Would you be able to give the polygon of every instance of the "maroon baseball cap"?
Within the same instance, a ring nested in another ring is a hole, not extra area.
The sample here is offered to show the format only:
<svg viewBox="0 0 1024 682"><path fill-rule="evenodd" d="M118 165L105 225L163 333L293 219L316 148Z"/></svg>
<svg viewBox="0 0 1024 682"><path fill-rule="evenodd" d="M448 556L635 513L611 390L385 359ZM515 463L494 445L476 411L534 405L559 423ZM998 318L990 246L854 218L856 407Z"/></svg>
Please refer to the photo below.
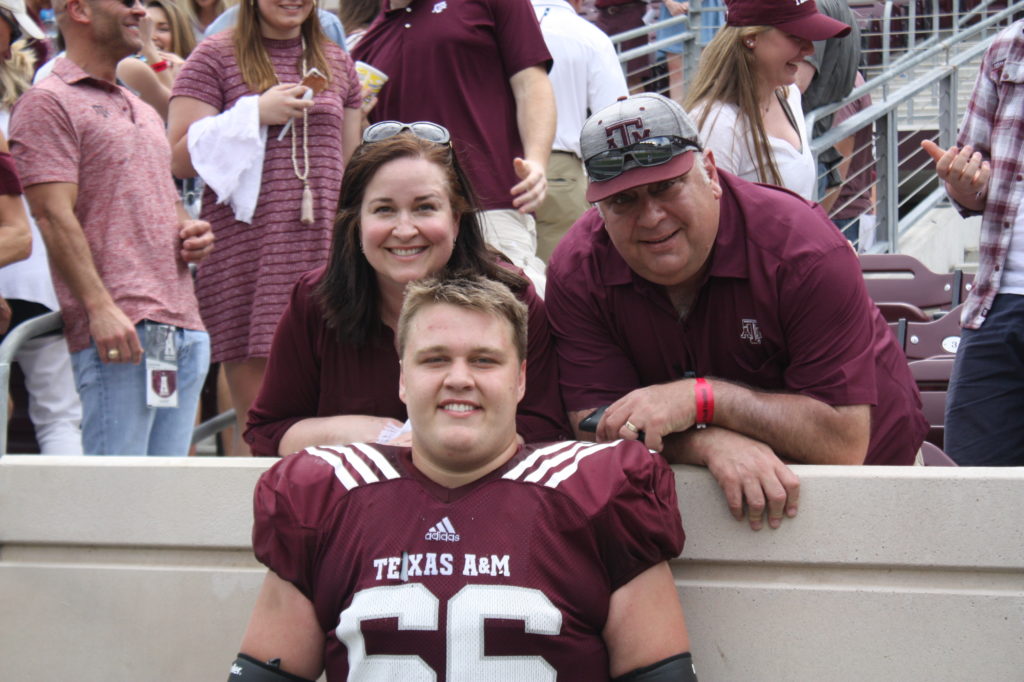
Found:
<svg viewBox="0 0 1024 682"><path fill-rule="evenodd" d="M814 0L725 0L726 8L726 24L734 27L751 26L771 26L806 40L817 41L844 36L851 31L851 27L818 11Z"/></svg>

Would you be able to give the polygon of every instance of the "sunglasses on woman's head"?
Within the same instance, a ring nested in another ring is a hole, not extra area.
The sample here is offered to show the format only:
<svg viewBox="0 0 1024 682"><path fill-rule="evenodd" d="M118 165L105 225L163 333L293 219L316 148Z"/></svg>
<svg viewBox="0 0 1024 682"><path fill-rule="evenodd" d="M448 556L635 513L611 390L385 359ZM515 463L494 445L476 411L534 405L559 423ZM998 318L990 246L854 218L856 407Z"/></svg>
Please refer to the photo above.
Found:
<svg viewBox="0 0 1024 682"><path fill-rule="evenodd" d="M364 143L375 143L393 137L403 132L410 132L417 137L441 145L446 145L450 143L450 134L448 130L439 124L425 121L410 123L406 124L398 121L383 121L371 125L364 131L362 139Z"/></svg>
<svg viewBox="0 0 1024 682"><path fill-rule="evenodd" d="M590 179L594 181L605 181L613 179L626 171L625 165L628 159L632 159L638 166L649 167L663 164L685 151L699 151L700 147L695 142L675 136L659 136L645 139L621 148L606 150L592 156L585 161L585 166Z"/></svg>

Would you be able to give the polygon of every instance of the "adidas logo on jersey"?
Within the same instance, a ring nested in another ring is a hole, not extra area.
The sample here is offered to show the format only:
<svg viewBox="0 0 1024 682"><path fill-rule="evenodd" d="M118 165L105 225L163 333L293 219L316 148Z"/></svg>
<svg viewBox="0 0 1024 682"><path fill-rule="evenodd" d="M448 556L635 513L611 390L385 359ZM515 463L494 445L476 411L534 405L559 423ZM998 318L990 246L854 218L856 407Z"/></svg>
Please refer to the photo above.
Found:
<svg viewBox="0 0 1024 682"><path fill-rule="evenodd" d="M424 537L428 540L452 542L456 542L460 541L460 537L452 525L448 517L444 517L441 521L427 531Z"/></svg>

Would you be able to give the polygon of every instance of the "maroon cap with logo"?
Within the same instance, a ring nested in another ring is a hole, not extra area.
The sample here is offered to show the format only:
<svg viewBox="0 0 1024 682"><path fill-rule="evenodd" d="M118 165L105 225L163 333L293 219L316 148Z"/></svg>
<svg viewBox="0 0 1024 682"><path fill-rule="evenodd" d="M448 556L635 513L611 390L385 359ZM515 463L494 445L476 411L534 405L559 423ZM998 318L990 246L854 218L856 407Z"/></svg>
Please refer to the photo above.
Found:
<svg viewBox="0 0 1024 682"><path fill-rule="evenodd" d="M726 8L726 24L730 26L771 26L801 38L812 41L818 41L846 35L851 31L851 27L818 11L814 0L725 0Z"/></svg>

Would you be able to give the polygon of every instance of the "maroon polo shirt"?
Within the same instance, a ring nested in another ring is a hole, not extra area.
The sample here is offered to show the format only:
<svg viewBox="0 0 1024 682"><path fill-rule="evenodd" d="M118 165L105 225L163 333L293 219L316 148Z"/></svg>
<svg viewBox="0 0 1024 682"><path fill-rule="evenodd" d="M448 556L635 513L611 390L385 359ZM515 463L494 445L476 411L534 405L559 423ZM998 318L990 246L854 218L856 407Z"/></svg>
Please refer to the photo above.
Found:
<svg viewBox="0 0 1024 682"><path fill-rule="evenodd" d="M0 152L0 194L7 195L22 195L23 189L13 158L9 152Z"/></svg>
<svg viewBox="0 0 1024 682"><path fill-rule="evenodd" d="M723 191L719 229L706 275L688 318L680 322L663 288L635 275L613 246L595 208L584 214L557 247L549 263L546 302L560 359L560 381L567 410L576 411L608 404L635 388L681 379L688 373L736 381L758 389L795 391L833 405L871 404L872 433L866 464L911 464L928 428L916 387L903 354L883 318L866 293L857 257L820 208L785 190L751 183L719 170Z"/></svg>
<svg viewBox="0 0 1024 682"><path fill-rule="evenodd" d="M413 0L408 7L390 10L388 0L384 0L384 9L352 52L354 57L383 71L389 78L370 117L371 121L396 120L405 122L432 121L447 126L483 209L512 209L511 188L520 181L513 170L513 158L524 155L516 117L516 105L508 79L523 69L536 65L549 66L551 59L529 0L462 0L450 2L435 0Z"/></svg>

